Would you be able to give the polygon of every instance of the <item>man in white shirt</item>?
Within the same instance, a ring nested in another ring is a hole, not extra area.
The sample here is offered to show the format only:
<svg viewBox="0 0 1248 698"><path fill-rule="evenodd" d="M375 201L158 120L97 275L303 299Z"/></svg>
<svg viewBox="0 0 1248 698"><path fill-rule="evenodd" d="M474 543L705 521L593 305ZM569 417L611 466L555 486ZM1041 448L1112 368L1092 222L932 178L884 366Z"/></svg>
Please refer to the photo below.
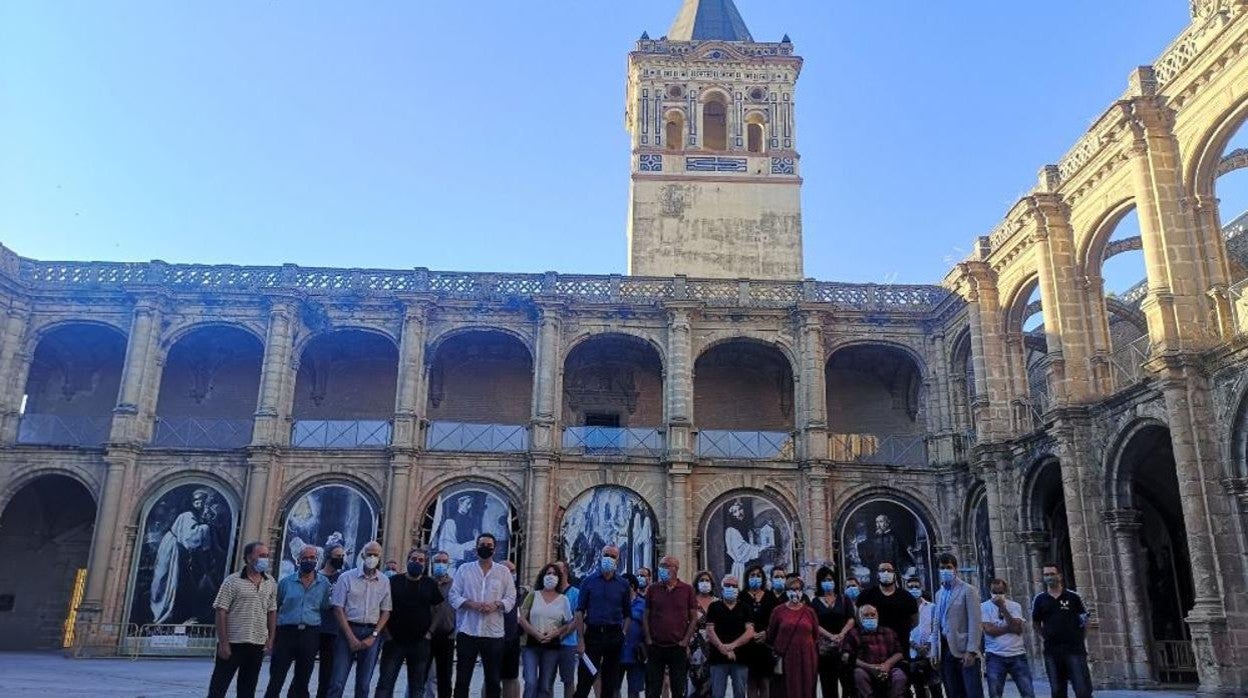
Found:
<svg viewBox="0 0 1248 698"><path fill-rule="evenodd" d="M913 576L906 581L907 593L917 601L919 607L918 622L909 635L910 657L908 676L910 686L914 691L916 698L942 698L943 694L938 671L931 659L935 625L933 617L935 604L923 596L922 580Z"/></svg>
<svg viewBox="0 0 1248 698"><path fill-rule="evenodd" d="M501 667L503 657L505 628L504 615L516 605L516 592L514 579L507 568L492 561L496 546L495 537L487 532L476 538L478 562L462 564L457 568L448 596L450 604L456 611L456 632L457 667L454 698L469 698L472 675L479 655L481 659L484 673L484 698L500 698L502 690Z"/></svg>
<svg viewBox="0 0 1248 698"><path fill-rule="evenodd" d="M981 604L982 622L986 660L986 675L989 698L1002 698L1007 675L1013 679L1022 698L1034 698L1034 689L1023 638L1024 622L1021 605L1005 597L1008 592L1007 582L995 578L990 584L991 598Z"/></svg>

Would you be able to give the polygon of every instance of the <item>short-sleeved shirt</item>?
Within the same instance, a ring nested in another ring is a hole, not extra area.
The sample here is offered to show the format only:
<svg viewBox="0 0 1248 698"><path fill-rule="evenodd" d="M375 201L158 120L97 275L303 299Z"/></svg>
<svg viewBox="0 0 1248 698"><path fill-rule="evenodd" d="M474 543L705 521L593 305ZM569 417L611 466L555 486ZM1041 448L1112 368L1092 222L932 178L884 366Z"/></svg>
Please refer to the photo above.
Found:
<svg viewBox="0 0 1248 698"><path fill-rule="evenodd" d="M1025 643L1022 634L1014 633L1007 633L993 637L984 632L983 636L985 653L991 654L1003 657L1012 657L1021 656L1026 653ZM996 604L991 600L981 603L981 612L982 622L996 625L1000 627L1006 627L1007 623ZM1006 599L1005 603L1010 616L1014 618L1023 619L1021 605L1014 601Z"/></svg>
<svg viewBox="0 0 1248 698"><path fill-rule="evenodd" d="M1084 625L1087 612L1078 593L1065 589L1057 598L1046 592L1042 592L1035 597L1032 604L1032 619L1037 625L1044 640L1044 654L1086 654Z"/></svg>
<svg viewBox="0 0 1248 698"><path fill-rule="evenodd" d="M691 612L698 609L695 593L692 586L677 579L672 586L662 583L653 585L647 593L647 611L650 639L653 644L660 646L678 645L686 636L691 618Z"/></svg>
<svg viewBox="0 0 1248 698"><path fill-rule="evenodd" d="M585 625L621 626L631 611L631 587L620 575L614 574L610 580L604 577L601 572L596 572L582 581L577 602L577 611L585 614Z"/></svg>
<svg viewBox="0 0 1248 698"><path fill-rule="evenodd" d="M383 574L376 572L370 576L366 576L363 569L356 568L343 573L334 587L331 597L331 602L333 606L342 608L349 623L375 625L379 620L381 611L392 611L390 579Z"/></svg>
<svg viewBox="0 0 1248 698"><path fill-rule="evenodd" d="M748 602L739 600L730 608L723 600L717 600L710 605L707 611L706 622L708 626L712 626L716 637L724 644L730 644L742 636L746 630L746 626L753 623L753 610ZM716 647L711 645L710 664L721 664L730 663L729 659ZM737 656L737 663L741 663L741 657Z"/></svg>
<svg viewBox="0 0 1248 698"><path fill-rule="evenodd" d="M575 612L579 607L579 598L580 592L578 587L574 586L570 586L563 592L567 598L570 608ZM563 637L562 644L564 646L576 647L578 644L578 633L574 630Z"/></svg>
<svg viewBox="0 0 1248 698"><path fill-rule="evenodd" d="M389 578L391 598L393 608L386 627L392 639L397 643L411 645L423 640L431 628L433 608L444 601L443 596L436 582L426 575L414 580L401 573Z"/></svg>
<svg viewBox="0 0 1248 698"><path fill-rule="evenodd" d="M845 649L858 660L872 664L881 664L895 654L900 654L904 657L903 649L897 636L891 629L881 625L877 630L870 632L865 631L860 627L856 627L846 638Z"/></svg>
<svg viewBox="0 0 1248 698"><path fill-rule="evenodd" d="M868 604L874 606L878 613L880 627L890 628L898 638L908 638L913 627L914 618L918 613L918 602L905 590L897 586L892 594L887 595L877 586L862 592L856 604L859 609Z"/></svg>
<svg viewBox="0 0 1248 698"><path fill-rule="evenodd" d="M227 642L234 644L264 645L268 640L268 613L277 611L277 585L274 579L266 574L258 585L250 581L245 570L237 574L232 574L224 580L213 603L214 608L227 611Z"/></svg>
<svg viewBox="0 0 1248 698"><path fill-rule="evenodd" d="M336 635L339 633L339 625L331 602L326 608L322 610L321 617L320 630L321 634ZM341 575L341 572L336 571L331 574L322 574L330 584L330 593L332 598L332 589Z"/></svg>
<svg viewBox="0 0 1248 698"><path fill-rule="evenodd" d="M277 587L278 606L277 625L282 626L318 627L322 619L322 611L329 607L329 597L332 587L328 579L319 573L315 573L312 583L305 587L297 571L281 579Z"/></svg>

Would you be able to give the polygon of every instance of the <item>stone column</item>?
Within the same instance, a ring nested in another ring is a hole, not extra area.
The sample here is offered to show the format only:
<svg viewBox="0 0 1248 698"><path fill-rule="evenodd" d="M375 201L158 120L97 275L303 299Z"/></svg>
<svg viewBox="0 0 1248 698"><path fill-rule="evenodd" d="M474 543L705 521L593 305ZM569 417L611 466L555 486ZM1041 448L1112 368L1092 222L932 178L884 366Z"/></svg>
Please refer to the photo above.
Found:
<svg viewBox="0 0 1248 698"><path fill-rule="evenodd" d="M551 520L554 494L553 479L554 466L549 459L538 456L530 461L528 475L528 514L525 521L527 547L526 562L523 572L526 578L533 579L545 561L555 559L557 546Z"/></svg>
<svg viewBox="0 0 1248 698"><path fill-rule="evenodd" d="M535 376L532 406L532 430L531 451L549 453L558 449L558 412L560 408L559 394L561 390L560 341L561 331L560 306L544 304L540 306L540 316L535 365Z"/></svg>
<svg viewBox="0 0 1248 698"><path fill-rule="evenodd" d="M978 441L985 442L1007 438L1011 435L1010 402L1012 398L1003 332L1004 327L994 273L988 265L982 262L963 262L957 267L963 276L963 295L967 299L972 345L972 360L976 384L974 414Z"/></svg>
<svg viewBox="0 0 1248 698"><path fill-rule="evenodd" d="M1013 579L1014 575L1006 543L1012 537L1007 532L1007 522L1011 520L1010 512L1003 504L1003 471L1009 467L1009 452L1004 449L984 449L979 462L979 474L985 485L985 494L989 515L989 529L990 537L993 542L993 564L996 576L1008 581ZM973 530L973 522L967 522L967 530Z"/></svg>
<svg viewBox="0 0 1248 698"><path fill-rule="evenodd" d="M241 538L244 543L257 540L265 540L266 522L270 521L273 503L270 481L274 471L280 467L279 451L290 443L289 423L291 390L289 384L293 382L292 362L294 335L297 319L297 305L291 299L276 299L271 302L251 446L249 452L245 504L242 516Z"/></svg>
<svg viewBox="0 0 1248 698"><path fill-rule="evenodd" d="M807 541L805 561L831 565L833 559L829 532L833 529L830 517L827 486L830 477L830 469L826 462L812 462L805 468L806 487L808 494L808 524L805 528Z"/></svg>
<svg viewBox="0 0 1248 698"><path fill-rule="evenodd" d="M691 340L691 306L671 305L668 309L668 323L667 363L664 374L665 382L665 407L667 430L667 451L669 460L686 462L693 458L695 444L692 440L693 416L693 364Z"/></svg>
<svg viewBox="0 0 1248 698"><path fill-rule="evenodd" d="M823 460L828 458L828 433L826 399L826 370L823 331L821 318L818 312L811 310L801 313L800 374L800 387L802 394L801 427L803 444L800 451L800 457L805 460Z"/></svg>
<svg viewBox="0 0 1248 698"><path fill-rule="evenodd" d="M11 444L16 442L19 428L21 401L25 392L25 380L32 357L25 352L26 330L29 319L29 310L14 302L2 317L0 327L0 444Z"/></svg>
<svg viewBox="0 0 1248 698"><path fill-rule="evenodd" d="M1041 530L1020 531L1017 538L1024 548L1026 555L1026 568L1016 576L1006 578L1015 594L1029 600L1041 589L1041 571L1049 552L1051 536L1048 532ZM1033 672L1039 671L1039 676L1044 676L1043 647L1039 634L1033 630L1025 634L1029 657L1032 661ZM1026 608L1028 625L1030 626L1030 608Z"/></svg>
<svg viewBox="0 0 1248 698"><path fill-rule="evenodd" d="M697 570L696 560L691 557L692 550L690 532L689 511L690 490L688 481L691 470L690 463L671 463L669 467L669 497L667 509L668 516L665 553L677 556L680 561L682 570ZM685 578L691 577L686 571Z"/></svg>
<svg viewBox="0 0 1248 698"><path fill-rule="evenodd" d="M158 300L149 298L141 298L135 305L130 334L128 339L118 401L110 430L110 443L145 444L150 440L155 406L156 389L159 385L161 364L159 353L160 331L162 316Z"/></svg>
<svg viewBox="0 0 1248 698"><path fill-rule="evenodd" d="M1126 659L1128 674L1134 687L1140 688L1154 684L1149 647L1148 606L1139 556L1142 549L1140 537L1141 521L1140 511L1133 509L1106 510L1103 517L1113 534L1113 542L1119 576L1118 583L1122 593L1122 611L1128 646Z"/></svg>
<svg viewBox="0 0 1248 698"><path fill-rule="evenodd" d="M129 576L117 566L117 558L123 550L122 521L126 519L126 493L133 490L138 453L136 449L128 447L110 447L104 457L107 467L97 510L87 576L79 619L89 625L94 622L107 623L120 622L121 617L116 608L106 608L106 600L111 597L110 591Z"/></svg>
<svg viewBox="0 0 1248 698"><path fill-rule="evenodd" d="M403 325L399 350L399 362L387 492L384 544L386 556L401 560L405 559L407 550L413 542L414 520L410 510L412 475L420 445L419 440L422 405L419 400L423 375L427 305L422 302L405 303Z"/></svg>

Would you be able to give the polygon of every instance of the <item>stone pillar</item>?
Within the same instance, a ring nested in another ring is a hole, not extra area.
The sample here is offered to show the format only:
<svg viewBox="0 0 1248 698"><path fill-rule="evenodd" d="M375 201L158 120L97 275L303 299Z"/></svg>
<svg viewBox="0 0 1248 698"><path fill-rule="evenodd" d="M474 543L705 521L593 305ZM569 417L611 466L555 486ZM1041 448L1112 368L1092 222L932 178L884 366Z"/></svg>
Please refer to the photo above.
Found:
<svg viewBox="0 0 1248 698"><path fill-rule="evenodd" d="M667 509L668 515L665 552L675 556L680 560L683 576L686 580L692 577L688 570L697 570L697 561L691 557L692 552L689 516L690 489L688 480L692 467L687 463L671 463L669 467L669 496Z"/></svg>
<svg viewBox="0 0 1248 698"><path fill-rule="evenodd" d="M560 362L560 340L561 330L560 307L544 304L540 306L539 330L536 353L534 391L532 404L531 439L531 451L549 453L559 448L558 420L560 405L559 395L561 391L562 373Z"/></svg>
<svg viewBox="0 0 1248 698"><path fill-rule="evenodd" d="M21 401L25 393L25 380L32 357L25 352L26 330L29 320L29 310L14 302L0 319L0 381L0 444L11 444L16 442L19 428Z"/></svg>
<svg viewBox="0 0 1248 698"><path fill-rule="evenodd" d="M1226 241L1222 232L1218 209L1219 200L1211 195L1196 195L1184 200L1184 207L1191 211L1197 236L1204 251L1197 257L1203 265L1208 282L1207 294L1213 304L1214 322L1215 327L1223 338L1228 339L1234 336L1236 332L1234 316L1229 289L1234 278L1231 273L1229 255L1226 249Z"/></svg>
<svg viewBox="0 0 1248 698"><path fill-rule="evenodd" d="M1140 511L1133 509L1107 510L1103 517L1113 533L1114 552L1117 559L1118 583L1122 593L1122 611L1127 639L1127 653L1125 658L1128 674L1134 688L1143 688L1154 684L1149 647L1148 606L1139 557L1142 549L1140 538L1141 520Z"/></svg>
<svg viewBox="0 0 1248 698"><path fill-rule="evenodd" d="M1051 536L1048 532L1041 530L1021 531L1017 537L1026 552L1026 568L1013 578L1006 578L1013 592L1029 602L1042 588L1041 581L1041 571L1049 551ZM1038 633L1032 628L1024 635L1028 648L1028 655L1032 661L1033 673L1039 670L1038 676L1044 676L1043 645ZM1030 607L1026 607L1028 626L1032 625L1030 621Z"/></svg>
<svg viewBox="0 0 1248 698"><path fill-rule="evenodd" d="M1010 511L1004 506L1003 483L1004 478L1003 473L1009 466L1009 452L1003 449L985 449L980 452L979 474L985 485L985 494L989 515L989 529L990 537L993 542L993 564L996 576L1008 581L1014 579L1013 568L1006 542L1012 537L1007 534L1007 523L1018 510ZM966 530L973 530L973 521L967 521Z"/></svg>
<svg viewBox="0 0 1248 698"><path fill-rule="evenodd" d="M416 456L421 446L419 442L422 406L421 401L424 358L427 305L422 302L405 303L403 324L399 350L399 360L390 462L386 494L384 547L387 557L403 560L413 542L414 516L410 504L414 498L412 490L412 473L416 466Z"/></svg>
<svg viewBox="0 0 1248 698"><path fill-rule="evenodd" d="M1008 438L1011 434L1010 402L1011 398L1010 381L1003 335L1004 326L994 272L984 262L962 262L957 267L962 277L960 290L968 304L968 317L970 326L975 385L974 419L978 440L984 442Z"/></svg>
<svg viewBox="0 0 1248 698"><path fill-rule="evenodd" d="M806 468L804 473L808 495L808 525L804 527L806 533L805 562L832 565L833 558L830 533L833 525L830 517L827 487L830 476L830 468L826 463L812 462Z"/></svg>
<svg viewBox="0 0 1248 698"><path fill-rule="evenodd" d="M821 316L814 310L801 313L800 342L801 358L799 388L802 392L800 425L803 444L799 452L803 460L823 460L828 458L828 433L826 399L826 362Z"/></svg>
<svg viewBox="0 0 1248 698"><path fill-rule="evenodd" d="M523 570L524 578L533 579L545 561L555 559L557 548L552 519L554 490L553 483L554 468L550 460L536 455L529 464L528 479L528 515L525 522L526 530L526 558Z"/></svg>
<svg viewBox="0 0 1248 698"><path fill-rule="evenodd" d="M693 362L691 340L691 307L682 305L670 305L668 309L668 324L667 363L664 374L665 384L665 409L667 429L667 451L669 460L685 462L693 458L695 445L693 441Z"/></svg>
<svg viewBox="0 0 1248 698"><path fill-rule="evenodd" d="M124 584L128 574L118 566L117 559L124 547L121 521L126 519L126 493L133 490L138 453L137 449L126 447L110 447L104 457L107 467L97 510L83 599L80 605L79 620L90 626L93 622L116 623L121 621L120 609L107 607L105 601L113 596L110 592L120 583Z"/></svg>
<svg viewBox="0 0 1248 698"><path fill-rule="evenodd" d="M160 380L161 361L159 355L160 332L162 315L157 299L143 298L136 303L130 333L128 339L118 401L110 431L110 443L145 444L150 440L155 408L155 399Z"/></svg>

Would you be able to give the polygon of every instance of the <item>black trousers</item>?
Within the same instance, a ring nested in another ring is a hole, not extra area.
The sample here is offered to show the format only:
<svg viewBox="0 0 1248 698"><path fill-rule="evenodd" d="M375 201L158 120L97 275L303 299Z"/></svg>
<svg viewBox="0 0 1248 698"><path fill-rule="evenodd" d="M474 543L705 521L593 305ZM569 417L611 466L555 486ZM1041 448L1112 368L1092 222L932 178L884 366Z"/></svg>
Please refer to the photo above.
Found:
<svg viewBox="0 0 1248 698"><path fill-rule="evenodd" d="M422 638L414 643L400 643L393 640L386 641L381 650L380 661L380 675L375 694L376 698L391 698L400 672L406 662L409 691L424 690L427 674L430 664L430 642Z"/></svg>
<svg viewBox="0 0 1248 698"><path fill-rule="evenodd" d="M304 627L301 631L298 626L285 625L278 626L270 665L269 680L264 698L279 698L291 665L295 665L294 679L287 694L288 698L309 698L309 684L320 640L319 626Z"/></svg>
<svg viewBox="0 0 1248 698"><path fill-rule="evenodd" d="M337 634L321 633L319 637L318 658L318 680L316 698L327 698L330 685L332 681L333 661Z"/></svg>
<svg viewBox="0 0 1248 698"><path fill-rule="evenodd" d="M472 636L459 632L456 639L457 651L457 668L454 693L454 698L469 698L472 676L477 658L481 658L484 673L483 694L485 698L501 698L501 668L504 643L504 638L491 638Z"/></svg>
<svg viewBox="0 0 1248 698"><path fill-rule="evenodd" d="M624 641L622 626L598 625L587 625L584 634L585 656L598 670L598 675L601 679L601 692L598 698L617 698L619 689L620 660ZM574 698L587 698L593 687L595 679L583 662L578 662L578 672Z"/></svg>
<svg viewBox="0 0 1248 698"><path fill-rule="evenodd" d="M841 650L837 648L832 654L819 654L817 662L817 670L823 698L838 698L838 695L842 695L846 698L855 698L856 688L853 682L853 676L852 667L846 667L842 660Z"/></svg>
<svg viewBox="0 0 1248 698"><path fill-rule="evenodd" d="M208 698L224 698L237 673L236 698L254 698L260 672L264 657L264 646L244 643L229 643L231 654L229 660L222 660L218 655L215 660L209 687Z"/></svg>
<svg viewBox="0 0 1248 698"><path fill-rule="evenodd" d="M686 648L679 646L666 646L650 645L648 649L648 658L646 672L646 697L662 695L665 674L670 678L669 685L672 698L685 698L689 660Z"/></svg>
<svg viewBox="0 0 1248 698"><path fill-rule="evenodd" d="M908 674L910 688L914 691L916 698L943 698L943 693L939 670L928 657L911 659Z"/></svg>
<svg viewBox="0 0 1248 698"><path fill-rule="evenodd" d="M436 680L436 698L451 698L453 689L453 666L455 658L455 638L453 634L443 636L434 636L430 641L430 647L429 670L434 672ZM427 695L423 698L435 698Z"/></svg>

